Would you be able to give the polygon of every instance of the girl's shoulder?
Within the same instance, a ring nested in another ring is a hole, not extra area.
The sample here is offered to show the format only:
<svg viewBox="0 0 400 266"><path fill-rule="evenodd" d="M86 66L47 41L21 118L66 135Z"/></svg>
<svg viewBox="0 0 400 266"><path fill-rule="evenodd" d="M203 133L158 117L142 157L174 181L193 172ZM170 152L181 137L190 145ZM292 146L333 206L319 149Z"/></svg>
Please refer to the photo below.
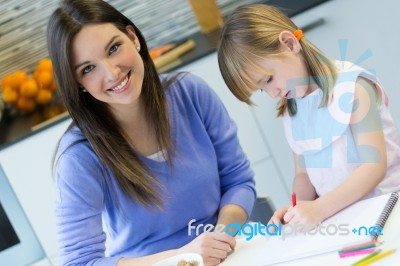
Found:
<svg viewBox="0 0 400 266"><path fill-rule="evenodd" d="M375 84L380 85L380 83L373 69L366 69L354 63L346 61L335 61L335 65L337 66L337 76L336 83L334 89L337 91L345 88L348 90L352 90L354 91L357 80L361 77L370 81Z"/></svg>
<svg viewBox="0 0 400 266"><path fill-rule="evenodd" d="M343 61L337 61L336 64L338 67L338 71L337 78L335 86L333 90L333 103L337 103L335 104L338 105L337 101L342 98L349 97L354 97L356 88L360 80L365 80L372 84L376 88L376 92L379 97L380 101L379 105L388 105L388 98L386 93L381 83L376 75L374 69L366 69L354 63Z"/></svg>
<svg viewBox="0 0 400 266"><path fill-rule="evenodd" d="M336 83L333 89L331 98L327 106L320 107L323 91L320 89L315 93L297 101L297 114L291 117L286 112L283 117L283 122L285 130L285 135L291 147L296 153L300 154L307 150L312 150L318 147L317 150L321 150L331 145L333 141L347 132L350 125L351 118L356 106L355 96L357 80L361 77L371 81L375 84L378 90L382 92L382 103L385 103L386 95L376 77L372 72L350 62L336 62L338 70Z"/></svg>

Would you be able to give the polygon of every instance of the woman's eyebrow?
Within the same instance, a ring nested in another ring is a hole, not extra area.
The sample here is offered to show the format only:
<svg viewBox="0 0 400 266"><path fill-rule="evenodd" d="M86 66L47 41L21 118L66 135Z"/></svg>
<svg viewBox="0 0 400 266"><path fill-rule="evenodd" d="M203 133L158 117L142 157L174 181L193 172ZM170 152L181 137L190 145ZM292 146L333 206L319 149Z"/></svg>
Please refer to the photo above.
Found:
<svg viewBox="0 0 400 266"><path fill-rule="evenodd" d="M105 47L104 50L107 51L109 46L115 41L115 39L119 37L120 36L116 35L112 37Z"/></svg>
<svg viewBox="0 0 400 266"><path fill-rule="evenodd" d="M86 62L83 62L79 64L74 67L74 71L75 71L83 65L90 63L89 61L84 61Z"/></svg>

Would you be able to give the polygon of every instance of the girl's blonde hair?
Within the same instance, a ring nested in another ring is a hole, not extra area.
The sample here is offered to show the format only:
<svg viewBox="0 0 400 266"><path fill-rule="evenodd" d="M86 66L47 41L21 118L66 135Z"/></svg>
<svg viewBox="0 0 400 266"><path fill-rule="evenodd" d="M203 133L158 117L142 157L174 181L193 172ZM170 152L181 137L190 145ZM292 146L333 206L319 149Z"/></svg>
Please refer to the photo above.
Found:
<svg viewBox="0 0 400 266"><path fill-rule="evenodd" d="M226 21L222 30L218 46L218 59L219 67L223 78L230 91L240 100L250 105L254 105L250 98L254 89L254 84L245 69L261 70L256 62L271 56L275 56L282 53L279 36L282 31L288 31L293 32L298 28L286 15L277 8L263 4L247 4L239 7L230 15ZM315 46L303 36L299 41L302 47L301 53L304 59L309 74L323 91L323 98L321 102L321 106L327 106L336 78L336 69L332 61ZM287 109L290 115L294 115L296 112L295 100L282 99L277 106L277 115L282 116Z"/></svg>

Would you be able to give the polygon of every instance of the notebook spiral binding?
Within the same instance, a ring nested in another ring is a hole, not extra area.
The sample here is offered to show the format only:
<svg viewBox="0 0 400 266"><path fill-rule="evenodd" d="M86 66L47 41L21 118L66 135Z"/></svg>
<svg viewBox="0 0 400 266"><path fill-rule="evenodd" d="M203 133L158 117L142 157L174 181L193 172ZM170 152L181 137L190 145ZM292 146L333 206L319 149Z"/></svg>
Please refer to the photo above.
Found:
<svg viewBox="0 0 400 266"><path fill-rule="evenodd" d="M397 192L393 192L390 197L376 224L376 228L377 227L383 228L390 214L399 198L399 193ZM376 240L379 236L378 233L376 233L373 238Z"/></svg>

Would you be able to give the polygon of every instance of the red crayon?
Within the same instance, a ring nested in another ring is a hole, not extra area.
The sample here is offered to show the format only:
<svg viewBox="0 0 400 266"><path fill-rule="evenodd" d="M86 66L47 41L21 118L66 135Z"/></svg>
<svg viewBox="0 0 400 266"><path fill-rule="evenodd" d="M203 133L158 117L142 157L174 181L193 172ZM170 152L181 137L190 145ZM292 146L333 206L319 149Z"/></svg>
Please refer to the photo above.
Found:
<svg viewBox="0 0 400 266"><path fill-rule="evenodd" d="M297 203L296 193L292 193L292 206L295 207Z"/></svg>

